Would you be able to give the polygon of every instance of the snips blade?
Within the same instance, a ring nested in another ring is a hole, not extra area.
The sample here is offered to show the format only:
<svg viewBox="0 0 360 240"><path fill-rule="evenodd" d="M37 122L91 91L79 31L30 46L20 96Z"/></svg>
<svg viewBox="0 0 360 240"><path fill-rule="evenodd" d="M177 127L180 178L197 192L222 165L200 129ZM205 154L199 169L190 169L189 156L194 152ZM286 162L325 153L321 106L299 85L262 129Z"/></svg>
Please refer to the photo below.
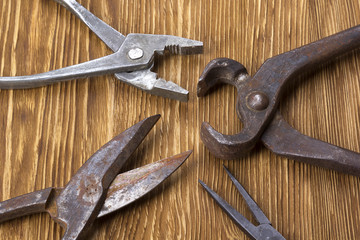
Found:
<svg viewBox="0 0 360 240"><path fill-rule="evenodd" d="M66 229L63 239L81 239L85 237L87 232L99 213L106 198L107 191L111 183L117 175L121 168L152 128L161 115L156 115L141 121L123 132L114 138L102 147L94 154L90 157L71 179L64 189L57 194L52 202L55 205L52 217Z"/></svg>
<svg viewBox="0 0 360 240"><path fill-rule="evenodd" d="M167 158L158 161L138 168L118 175L114 180L109 188L106 200L98 216L101 217L128 205L148 193L164 181L184 163L187 158L191 155L192 151L190 150L180 154Z"/></svg>

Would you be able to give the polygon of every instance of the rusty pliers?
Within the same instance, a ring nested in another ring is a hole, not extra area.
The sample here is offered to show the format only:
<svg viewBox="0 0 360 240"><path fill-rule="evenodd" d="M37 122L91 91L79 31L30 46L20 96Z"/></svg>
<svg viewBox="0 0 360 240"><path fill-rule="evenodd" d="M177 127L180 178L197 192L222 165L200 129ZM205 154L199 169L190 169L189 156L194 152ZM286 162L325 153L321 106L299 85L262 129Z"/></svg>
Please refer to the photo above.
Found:
<svg viewBox="0 0 360 240"><path fill-rule="evenodd" d="M26 76L6 77L0 77L0 88L5 89L17 89L39 87L61 81L88 77L106 74L115 74L116 78L126 83L152 94L182 101L188 101L188 91L180 87L174 83L157 77L157 74L151 71L154 63L154 54L164 54L165 51L175 54L196 54L202 52L203 46L202 42L174 36L166 35L138 34L129 34L126 37L98 18L74 0L54 0L69 10L86 24L114 53L110 55L83 63L44 73Z"/></svg>
<svg viewBox="0 0 360 240"><path fill-rule="evenodd" d="M155 115L140 122L118 135L102 147L88 159L70 180L64 188L49 188L20 196L0 203L0 222L5 221L26 215L41 212L48 212L53 219L66 229L62 239L83 239L89 231L92 224L96 219L119 209L129 204L152 190L176 170L188 157L192 151L188 151L166 159L120 174L119 171L139 145L160 117L160 115Z"/></svg>
<svg viewBox="0 0 360 240"><path fill-rule="evenodd" d="M360 47L360 25L309 44L273 57L265 61L253 77L249 76L244 66L233 60L224 58L212 60L206 67L198 83L198 97L204 96L208 90L218 83L227 83L235 86L238 92L236 106L237 114L244 125L243 130L235 135L224 135L216 131L207 123L203 123L201 129L201 138L211 153L220 158L229 159L234 159L245 155L260 141L273 152L282 156L355 175L360 176L360 154L303 135L289 125L283 118L278 110L279 103L284 90L289 82L295 80L297 76L314 68L320 64L331 60L340 55Z"/></svg>

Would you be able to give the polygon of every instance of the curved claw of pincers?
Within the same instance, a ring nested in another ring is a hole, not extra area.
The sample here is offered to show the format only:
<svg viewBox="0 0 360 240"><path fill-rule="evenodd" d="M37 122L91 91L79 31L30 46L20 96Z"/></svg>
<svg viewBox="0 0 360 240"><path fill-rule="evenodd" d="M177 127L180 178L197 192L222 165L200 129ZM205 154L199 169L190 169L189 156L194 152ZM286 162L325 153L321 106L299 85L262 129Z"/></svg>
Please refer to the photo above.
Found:
<svg viewBox="0 0 360 240"><path fill-rule="evenodd" d="M201 139L212 154L219 158L228 160L237 159L248 154L254 145L252 141L248 141L248 136L242 132L234 135L226 135L222 134L217 131L207 122L203 122L201 128Z"/></svg>
<svg viewBox="0 0 360 240"><path fill-rule="evenodd" d="M205 68L198 82L197 93L198 97L206 95L211 88L220 83L225 83L233 85L239 90L249 77L246 68L240 63L234 60L226 58L218 58L211 61ZM204 143L211 153L217 157L224 159L235 159L245 155L251 150L254 144L252 138L248 136L248 131L243 131L240 133L233 135L225 135L220 133L211 127L209 123L203 122L201 129L201 138Z"/></svg>
<svg viewBox="0 0 360 240"><path fill-rule="evenodd" d="M249 76L245 67L240 63L234 60L226 58L218 58L213 60L208 63L199 79L197 89L197 94L199 98L207 94L210 89L216 85L220 83L225 83L233 85L238 88L244 81Z"/></svg>

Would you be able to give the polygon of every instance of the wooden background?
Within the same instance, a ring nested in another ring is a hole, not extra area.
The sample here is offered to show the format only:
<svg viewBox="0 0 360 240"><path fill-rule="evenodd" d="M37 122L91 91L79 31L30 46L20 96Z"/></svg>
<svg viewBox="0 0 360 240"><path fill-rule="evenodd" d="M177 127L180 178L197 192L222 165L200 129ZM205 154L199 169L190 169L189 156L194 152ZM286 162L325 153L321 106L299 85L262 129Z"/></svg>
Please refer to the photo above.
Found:
<svg viewBox="0 0 360 240"><path fill-rule="evenodd" d="M360 199L359 178L277 157L260 144L246 157L233 161L218 160L207 151L199 137L201 122L208 121L220 132L231 134L241 131L241 124L235 113L236 90L231 86L223 86L200 100L196 95L197 79L208 62L217 57L227 57L241 61L252 75L267 58L356 25L360 23L360 2L355 0L282 0L278 1L228 0L180 0L176 1L156 0L80 0L81 4L122 33L170 34L204 41L204 54L195 56L167 56L158 58L156 70L161 77L175 82L190 91L189 103L182 103L150 95L120 82L111 75L61 83L46 87L28 90L0 90L0 200L5 200L22 194L52 186L63 186L92 153L117 134L146 117L159 113L163 116L133 157L133 162L127 166L128 170L192 148L195 152L176 173L157 189L136 203L96 222L90 239L246 239L245 235L237 228L206 193L197 182L199 177L248 218L254 220L222 168L225 163L259 204L274 226L286 239L355 239L360 237ZM87 27L60 5L50 0L0 0L0 76L10 76L32 74L60 68L103 56L112 53ZM281 107L282 112L289 123L304 134L359 152L360 148L359 112L360 102L360 52L356 51L335 61L290 87ZM37 214L0 224L0 239L60 239L63 231L47 214Z"/></svg>

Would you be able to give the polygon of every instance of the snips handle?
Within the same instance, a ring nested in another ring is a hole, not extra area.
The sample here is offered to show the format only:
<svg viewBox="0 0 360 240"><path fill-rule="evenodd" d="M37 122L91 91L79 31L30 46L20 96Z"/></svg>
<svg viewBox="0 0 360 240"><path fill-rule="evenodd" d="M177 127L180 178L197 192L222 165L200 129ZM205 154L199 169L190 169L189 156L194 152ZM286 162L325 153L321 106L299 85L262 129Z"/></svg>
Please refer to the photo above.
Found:
<svg viewBox="0 0 360 240"><path fill-rule="evenodd" d="M46 207L51 196L55 188L46 188L46 189L22 195L15 198L10 199L0 203L0 222L2 222L20 217L36 213L47 212Z"/></svg>

